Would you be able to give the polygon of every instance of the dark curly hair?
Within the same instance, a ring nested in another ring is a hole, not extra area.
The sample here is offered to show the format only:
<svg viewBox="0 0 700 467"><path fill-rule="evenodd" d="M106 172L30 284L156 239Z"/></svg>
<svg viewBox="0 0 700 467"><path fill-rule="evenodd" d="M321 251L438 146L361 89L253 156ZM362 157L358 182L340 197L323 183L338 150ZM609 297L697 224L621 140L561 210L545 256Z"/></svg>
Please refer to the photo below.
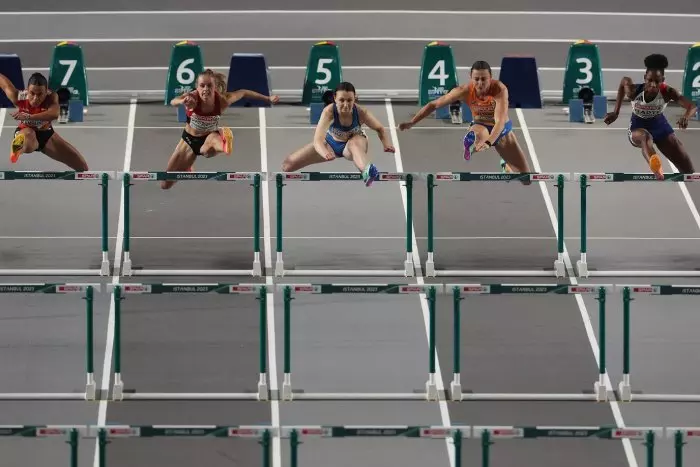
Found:
<svg viewBox="0 0 700 467"><path fill-rule="evenodd" d="M652 54L645 57L644 62L647 71L653 71L658 70L663 74L665 70L669 65L668 60L666 56L661 54Z"/></svg>

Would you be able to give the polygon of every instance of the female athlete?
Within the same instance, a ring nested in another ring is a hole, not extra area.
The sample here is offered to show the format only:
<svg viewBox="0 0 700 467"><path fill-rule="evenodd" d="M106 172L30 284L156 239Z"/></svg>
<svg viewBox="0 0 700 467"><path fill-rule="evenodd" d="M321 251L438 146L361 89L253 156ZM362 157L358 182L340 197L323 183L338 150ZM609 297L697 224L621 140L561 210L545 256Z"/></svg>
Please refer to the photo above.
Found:
<svg viewBox="0 0 700 467"><path fill-rule="evenodd" d="M315 131L313 141L294 152L283 161L282 172L293 172L310 165L332 160L342 157L352 161L362 174L362 178L368 188L378 178L379 172L376 166L371 162L367 153L368 149L368 140L362 126L365 124L376 132L383 146L385 152L396 152L391 144L390 137L376 117L366 109L356 104L356 92L354 86L347 82L343 82L338 85L333 93L328 93L324 98L325 107L321 115Z"/></svg>
<svg viewBox="0 0 700 467"><path fill-rule="evenodd" d="M501 166L504 171L509 172L513 171L521 173L530 171L526 157L512 131L512 123L508 116L508 88L498 80L492 79L491 67L486 61L476 61L472 66L470 72L470 83L456 87L445 95L427 104L408 122L401 123L398 128L403 131L409 129L439 108L446 106L458 101L464 101L470 108L473 118L469 128L463 139L464 149L464 159L469 160L473 154L493 146L501 157Z"/></svg>
<svg viewBox="0 0 700 467"><path fill-rule="evenodd" d="M225 77L208 69L198 76L196 90L175 98L171 100L171 106L184 105L186 109L187 121L181 137L168 163L167 171L191 171L198 155L210 158L222 153L231 154L232 150L234 137L230 128L219 126L220 117L226 108L243 98L250 98L275 103L279 101L278 96L265 96L251 90L239 90L232 92L220 92L225 90ZM176 182L168 180L161 183L163 189L170 189Z"/></svg>
<svg viewBox="0 0 700 467"><path fill-rule="evenodd" d="M644 61L646 68L643 84L636 84L628 77L623 77L619 85L615 109L607 114L604 121L609 126L618 118L623 99L626 95L631 100L632 114L628 131L628 139L633 146L641 148L642 154L657 179L664 178L661 158L655 153L654 144L677 167L680 173L694 173L694 168L688 154L664 115L664 111L668 102L677 101L687 112L677 120L679 128L687 129L689 117L695 113L696 107L675 89L665 83L664 72L668 65L668 59L662 54L653 54L646 57Z"/></svg>
<svg viewBox="0 0 700 467"><path fill-rule="evenodd" d="M87 171L89 167L80 152L56 133L51 122L58 119L60 111L58 95L49 90L47 80L41 73L35 73L30 76L25 90L17 90L8 78L0 73L0 87L9 99L18 110L12 114L13 118L19 122L12 141L10 159L11 163L17 163L21 155L39 151L53 159L68 166L75 171Z"/></svg>

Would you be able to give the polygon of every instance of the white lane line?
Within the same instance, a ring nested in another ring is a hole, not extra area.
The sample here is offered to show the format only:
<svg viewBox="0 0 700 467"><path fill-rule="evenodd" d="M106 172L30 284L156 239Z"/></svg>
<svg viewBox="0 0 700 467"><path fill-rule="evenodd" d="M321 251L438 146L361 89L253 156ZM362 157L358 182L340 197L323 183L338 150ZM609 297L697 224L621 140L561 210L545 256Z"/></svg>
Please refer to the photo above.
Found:
<svg viewBox="0 0 700 467"><path fill-rule="evenodd" d="M700 230L700 215L696 206L691 196L690 195L685 183L678 183L679 188L690 210L692 216L695 222ZM671 168L674 173L679 173L677 167L671 162L667 160Z"/></svg>
<svg viewBox="0 0 700 467"><path fill-rule="evenodd" d="M262 182L263 227L264 237L264 251L265 282L268 289L267 298L267 318L269 387L272 392L278 391L275 324L274 285L272 273L273 269L271 255L272 248L271 243L271 217L269 189L269 182L265 178ZM266 108L259 108L261 164L261 171L265 173L268 169L268 158L266 124ZM281 450L281 437L277 434L272 440L273 467L282 467ZM271 423L273 427L280 426L280 412L279 401L271 400Z"/></svg>
<svg viewBox="0 0 700 467"><path fill-rule="evenodd" d="M0 11L0 16L54 16L58 15L77 16L108 16L119 15L124 16L161 15L186 15L190 16L203 15L264 15L285 15L289 14L312 15L406 15L436 16L443 15L451 16L456 15L479 16L605 16L632 17L657 17L680 18L700 18L700 14L689 13L645 12L612 12L564 11L530 11L498 10L494 11L448 10L119 10L113 11L88 10L84 11Z"/></svg>
<svg viewBox="0 0 700 467"><path fill-rule="evenodd" d="M396 131L396 124L391 101L390 99L386 99L386 108L391 136L395 149L395 156L396 170L400 173L404 171L401 155L399 140ZM412 241L413 259L417 284L421 285L425 284L421 270L420 254L418 249L414 226L412 225L413 236ZM429 312L426 294L420 294L419 299L421 307L427 339L430 339ZM439 353L436 346L435 353L435 376L438 393L444 392L444 386L439 357ZM443 426L451 426L449 411L445 400L440 400L438 403ZM445 440L449 460L451 467L455 467L454 456L454 446L448 437ZM405 186L399 185L405 217L407 221L407 195Z"/></svg>
<svg viewBox="0 0 700 467"><path fill-rule="evenodd" d="M453 241L472 240L478 241L499 240L531 240L535 241L556 240L557 236L433 236L435 240ZM336 240L340 241L353 240L406 240L403 236L285 236L284 239L297 240ZM131 236L130 239L148 240L253 240L253 236L150 236L146 237L138 236ZM700 237L611 237L587 236L587 240L626 241L698 241ZM97 236L0 236L0 240L99 240L103 237ZM580 236L567 236L567 240L580 240ZM697 210L691 207L694 217L697 216ZM428 240L423 236L415 236L420 240ZM276 239L275 235L270 235L270 239ZM111 236L107 238L114 239L118 237ZM696 221L700 221L697 217Z"/></svg>
<svg viewBox="0 0 700 467"><path fill-rule="evenodd" d="M584 301L581 295L577 294L575 298L586 332L593 355L597 365L599 365L598 343L593 326ZM541 167L535 149L534 144L527 128L527 124L522 109L518 108L516 111L519 122L522 128L524 138L533 163L533 169L537 172L541 172ZM557 232L557 218L549 192L545 182L538 182L545 202L554 231ZM629 439L623 439L622 442L627 461L630 467L638 467L637 460ZM573 286L578 284L566 244L564 244L564 261L567 269L568 279ZM625 422L623 418L617 400L613 394L610 405L613 416L618 427L625 427ZM605 379L605 385L608 390L614 389L606 370Z"/></svg>
<svg viewBox="0 0 700 467"><path fill-rule="evenodd" d="M102 375L102 380L100 390L104 397L109 393L109 386L111 379L112 362L114 341L114 325L115 321L114 316L115 311L114 300L110 298L110 304L104 357ZM121 190L120 207L118 221L117 237L115 251L112 281L112 284L119 284L121 269L124 229L124 196L125 194L123 184ZM129 172L132 156L133 140L134 132L133 128L135 121L137 106L137 99L133 98L130 102L128 121L129 129L127 132L123 170ZM108 400L104 399L99 402L97 425L101 426L106 425ZM99 440L95 440L95 446L93 466L100 467L99 458Z"/></svg>
<svg viewBox="0 0 700 467"><path fill-rule="evenodd" d="M555 43L570 44L578 40L578 38L517 38L477 37L473 38L465 37L406 37L378 36L364 37L355 36L351 37L227 37L201 37L189 38L188 40L199 43L250 42L319 42L323 41L348 42L427 42L437 41L452 43ZM84 37L86 38L34 38L0 39L0 43L57 43L65 40L83 44L90 43L153 43L160 42L175 43L181 41L180 37L144 37L94 38ZM590 41L597 44L617 44L672 45L692 46L694 41L669 41L642 39L605 39L591 38Z"/></svg>

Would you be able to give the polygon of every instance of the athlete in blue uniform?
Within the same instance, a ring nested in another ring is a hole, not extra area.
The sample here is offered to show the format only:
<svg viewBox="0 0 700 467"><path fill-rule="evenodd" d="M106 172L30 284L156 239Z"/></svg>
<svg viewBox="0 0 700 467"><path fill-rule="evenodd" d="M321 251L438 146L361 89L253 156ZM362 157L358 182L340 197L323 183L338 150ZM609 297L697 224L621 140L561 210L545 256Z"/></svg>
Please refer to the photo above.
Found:
<svg viewBox="0 0 700 467"><path fill-rule="evenodd" d="M678 102L687 112L677 120L679 128L687 129L689 117L696 112L695 105L684 97L675 89L665 83L664 71L668 66L668 59L662 54L653 54L646 57L644 61L646 68L643 84L635 84L628 76L621 79L614 111L607 114L604 121L608 126L618 118L622 102L625 96L631 100L632 114L628 131L628 139L633 146L641 148L643 156L658 179L663 179L662 159L655 153L654 145L674 164L680 173L694 173L693 165L686 151L664 114L668 102Z"/></svg>
<svg viewBox="0 0 700 467"><path fill-rule="evenodd" d="M385 151L393 153L395 149L391 144L390 137L380 122L366 109L356 104L356 94L354 86L347 82L339 83L331 98L323 101L327 104L323 111L317 125L313 141L294 152L285 159L282 165L283 172L293 172L310 165L333 160L342 157L352 161L360 172L367 187L378 178L379 172L376 166L371 162L367 153L368 147L368 140L363 128L363 124L376 131Z"/></svg>

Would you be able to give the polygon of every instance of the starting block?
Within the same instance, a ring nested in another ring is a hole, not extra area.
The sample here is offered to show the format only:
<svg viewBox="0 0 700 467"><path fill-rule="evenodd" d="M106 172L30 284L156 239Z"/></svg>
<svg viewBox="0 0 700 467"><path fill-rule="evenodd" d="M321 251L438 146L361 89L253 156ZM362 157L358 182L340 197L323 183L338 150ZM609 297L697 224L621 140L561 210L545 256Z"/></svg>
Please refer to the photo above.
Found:
<svg viewBox="0 0 700 467"><path fill-rule="evenodd" d="M569 104L571 99L580 98L579 94L583 88L589 88L595 96L604 96L604 91L602 67L599 52L597 45L585 40L580 40L570 45L568 53L566 67L565 69L562 96L564 105ZM601 115L595 111L596 103L594 100L594 113L597 118L603 118L604 114Z"/></svg>
<svg viewBox="0 0 700 467"><path fill-rule="evenodd" d="M266 96L270 95L270 78L264 55L260 54L242 53L237 53L232 55L229 68L227 88L229 92L241 89L251 90ZM231 105L234 107L271 107L271 104L255 99L244 98Z"/></svg>
<svg viewBox="0 0 700 467"><path fill-rule="evenodd" d="M59 123L76 122L82 122L85 109L89 104L88 84L82 49L76 42L62 41L54 47L48 80L49 89L58 93L60 106Z"/></svg>
<svg viewBox="0 0 700 467"><path fill-rule="evenodd" d="M542 108L542 103L537 64L534 57L513 57L504 57L501 62L501 68L499 79L509 89L509 108Z"/></svg>
<svg viewBox="0 0 700 467"><path fill-rule="evenodd" d="M24 89L24 83L21 60L17 54L0 54L0 73L7 77L17 89ZM10 101L2 90L0 90L0 108L11 108L15 105Z"/></svg>
<svg viewBox="0 0 700 467"><path fill-rule="evenodd" d="M164 105L169 106L172 99L194 90L197 77L203 70L203 61L200 47L196 43L189 41L183 41L173 44L166 82ZM177 112L178 122L182 123L186 121L185 110L183 106L178 106Z"/></svg>
<svg viewBox="0 0 700 467"><path fill-rule="evenodd" d="M698 111L696 114L696 118L700 121L700 41L689 48L687 53L684 70L682 95L689 100L697 103Z"/></svg>
<svg viewBox="0 0 700 467"><path fill-rule="evenodd" d="M587 109L583 99L577 98L569 99L569 121L575 123L594 123L596 119L604 118L607 112L607 100L605 96L599 95L595 95L589 109Z"/></svg>
<svg viewBox="0 0 700 467"><path fill-rule="evenodd" d="M308 106L314 103L322 103L324 93L330 90L334 90L343 80L342 75L342 66L338 47L335 43L328 41L321 41L313 45L310 51L306 69L305 78L303 85L302 104Z"/></svg>
<svg viewBox="0 0 700 467"><path fill-rule="evenodd" d="M433 41L427 44L424 48L420 72L419 83L419 106L422 107L434 100L446 94L452 89L459 85L458 77L453 52L450 45L442 42ZM443 119L450 118L450 114L449 109L438 109L436 116L439 119Z"/></svg>

